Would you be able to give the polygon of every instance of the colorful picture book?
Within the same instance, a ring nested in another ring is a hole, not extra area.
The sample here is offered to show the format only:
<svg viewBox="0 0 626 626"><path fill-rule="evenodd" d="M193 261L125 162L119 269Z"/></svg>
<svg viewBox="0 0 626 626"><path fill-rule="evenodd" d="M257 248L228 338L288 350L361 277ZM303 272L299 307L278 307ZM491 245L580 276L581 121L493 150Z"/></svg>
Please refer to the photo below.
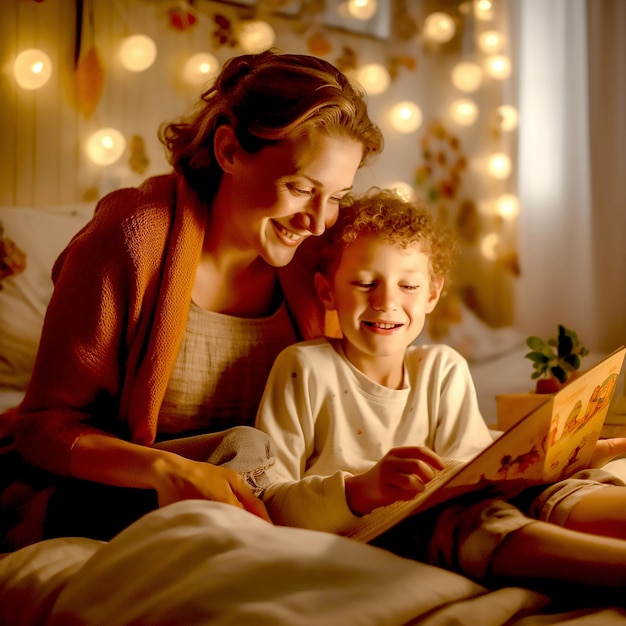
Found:
<svg viewBox="0 0 626 626"><path fill-rule="evenodd" d="M522 419L471 460L463 463L451 461L426 486L425 490L412 499L379 508L364 516L346 535L361 542L369 542L407 517L460 495L474 491L483 490L490 495L510 497L529 486L557 482L588 466L607 415L626 352L626 348L622 347L555 393L546 395L545 401Z"/></svg>

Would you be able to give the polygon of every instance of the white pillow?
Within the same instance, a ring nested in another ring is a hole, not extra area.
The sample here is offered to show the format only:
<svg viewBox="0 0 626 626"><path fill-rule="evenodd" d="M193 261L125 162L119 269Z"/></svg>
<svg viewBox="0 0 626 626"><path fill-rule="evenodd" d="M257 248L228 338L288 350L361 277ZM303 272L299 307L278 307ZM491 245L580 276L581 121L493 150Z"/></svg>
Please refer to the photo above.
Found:
<svg viewBox="0 0 626 626"><path fill-rule="evenodd" d="M0 221L4 228L4 237L11 239L26 255L26 268L24 272L4 279L0 292L0 385L24 390L30 377L40 337L45 311L52 293L53 285L50 277L53 263L72 237L92 217L94 206L90 204L67 207L43 208L10 208L0 207Z"/></svg>

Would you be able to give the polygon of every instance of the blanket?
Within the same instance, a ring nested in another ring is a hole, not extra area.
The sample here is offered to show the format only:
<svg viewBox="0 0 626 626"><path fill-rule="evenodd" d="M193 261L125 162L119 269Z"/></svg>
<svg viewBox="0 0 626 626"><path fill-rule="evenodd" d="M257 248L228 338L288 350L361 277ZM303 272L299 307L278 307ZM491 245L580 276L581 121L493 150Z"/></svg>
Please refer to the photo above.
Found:
<svg viewBox="0 0 626 626"><path fill-rule="evenodd" d="M0 622L6 626L141 625L201 625L310 626L322 624L361 626L389 626L405 624L442 625L523 626L560 623L575 626L607 625L626 626L626 611L616 608L579 609L567 612L552 612L548 596L514 586L492 592L457 574L395 556L380 549L331 534L272 525L244 511L228 505L205 501L185 501L159 509L143 517L108 543L79 538L51 539L0 558Z"/></svg>

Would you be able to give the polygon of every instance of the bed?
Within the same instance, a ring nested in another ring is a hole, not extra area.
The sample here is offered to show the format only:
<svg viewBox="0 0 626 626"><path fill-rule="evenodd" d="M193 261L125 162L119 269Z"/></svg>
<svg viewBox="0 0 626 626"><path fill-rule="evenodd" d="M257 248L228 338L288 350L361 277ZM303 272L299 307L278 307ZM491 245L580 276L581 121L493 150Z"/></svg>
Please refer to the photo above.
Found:
<svg viewBox="0 0 626 626"><path fill-rule="evenodd" d="M623 596L599 598L577 593L549 597L528 589L508 587L490 591L459 575L392 555L379 549L325 533L273 526L235 507L212 502L186 501L152 512L107 543L83 538L50 539L0 557L0 625L140 624L234 624L309 625L323 624L378 625L409 624L446 625L450 624L527 626L533 624L626 625ZM16 272L4 271L0 300L0 412L19 403L31 369L45 310L52 288L49 277L51 264L72 235L91 217L93 205L48 208L0 208L4 247L14 255ZM524 362L524 337L514 329L486 329L467 311L445 339L466 351L475 380L481 407L488 425L496 424L495 394L529 390L529 364ZM23 272L20 260L27 262Z"/></svg>

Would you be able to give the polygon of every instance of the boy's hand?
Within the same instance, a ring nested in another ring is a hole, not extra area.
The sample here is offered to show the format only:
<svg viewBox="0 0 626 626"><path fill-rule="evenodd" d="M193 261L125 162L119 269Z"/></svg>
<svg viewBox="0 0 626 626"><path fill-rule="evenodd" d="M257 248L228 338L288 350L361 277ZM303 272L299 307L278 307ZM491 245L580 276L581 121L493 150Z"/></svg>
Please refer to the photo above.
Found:
<svg viewBox="0 0 626 626"><path fill-rule="evenodd" d="M619 438L599 439L588 467L595 468L599 468L615 458L626 454L626 438L620 437Z"/></svg>
<svg viewBox="0 0 626 626"><path fill-rule="evenodd" d="M444 464L438 455L424 447L417 446L413 447L401 447L392 449L372 468L363 474L346 478L345 485L347 504L355 515L364 515L381 506L387 505L397 501L408 500L424 490L426 483L432 479L436 472L444 468Z"/></svg>

